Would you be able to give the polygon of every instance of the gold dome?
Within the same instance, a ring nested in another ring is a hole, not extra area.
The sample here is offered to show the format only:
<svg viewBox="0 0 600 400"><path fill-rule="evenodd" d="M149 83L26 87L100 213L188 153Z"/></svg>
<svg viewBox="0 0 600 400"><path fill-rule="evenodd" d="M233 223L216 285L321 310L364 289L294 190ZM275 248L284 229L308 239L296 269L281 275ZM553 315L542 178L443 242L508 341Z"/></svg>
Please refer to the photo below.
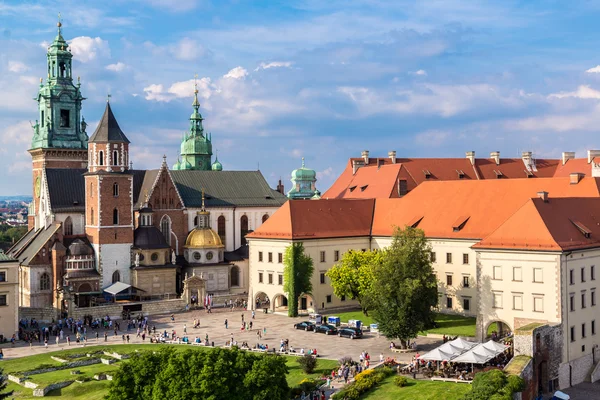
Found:
<svg viewBox="0 0 600 400"><path fill-rule="evenodd" d="M186 240L185 247L194 248L223 248L224 246L219 236L216 232L209 228L200 229L196 228L190 232Z"/></svg>

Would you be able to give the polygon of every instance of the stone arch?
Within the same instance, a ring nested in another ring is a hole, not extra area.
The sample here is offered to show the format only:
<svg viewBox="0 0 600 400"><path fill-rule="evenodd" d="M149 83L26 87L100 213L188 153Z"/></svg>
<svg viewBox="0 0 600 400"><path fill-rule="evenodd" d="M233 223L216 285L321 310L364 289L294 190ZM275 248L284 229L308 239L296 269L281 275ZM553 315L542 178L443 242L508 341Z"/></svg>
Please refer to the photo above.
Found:
<svg viewBox="0 0 600 400"><path fill-rule="evenodd" d="M262 217L262 223L264 223L268 220L269 216L268 214L264 214Z"/></svg>
<svg viewBox="0 0 600 400"><path fill-rule="evenodd" d="M301 312L316 312L320 305L317 305L314 296L310 293L303 293L299 296L298 303L298 311Z"/></svg>
<svg viewBox="0 0 600 400"><path fill-rule="evenodd" d="M248 233L249 229L249 225L248 218L245 214L240 217L240 242L242 246L245 246L247 243L246 237L245 237Z"/></svg>
<svg viewBox="0 0 600 400"><path fill-rule="evenodd" d="M63 224L63 234L66 236L73 235L73 224L72 220L70 216L68 216L65 220Z"/></svg>
<svg viewBox="0 0 600 400"><path fill-rule="evenodd" d="M284 311L288 309L288 300L286 295L282 293L279 293L274 296L273 295L273 300L271 302L271 309L274 311Z"/></svg>
<svg viewBox="0 0 600 400"><path fill-rule="evenodd" d="M230 286L235 287L241 286L240 285L241 279L241 275L240 268L235 265L231 267L230 274Z"/></svg>
<svg viewBox="0 0 600 400"><path fill-rule="evenodd" d="M492 329L498 332L497 333L498 337L505 337L508 333L513 332L513 330L510 324L503 320L498 318L493 318L485 322L483 332L480 333L481 340L485 340L492 335L491 331L488 335L488 330ZM496 328L494 329L491 324L496 324Z"/></svg>
<svg viewBox="0 0 600 400"><path fill-rule="evenodd" d="M268 295L264 292L258 292L254 295L253 304L255 309L269 308L270 306L270 299Z"/></svg>
<svg viewBox="0 0 600 400"><path fill-rule="evenodd" d="M92 286L88 283L84 283L80 284L77 290L77 292L84 292L82 293L88 292L92 292Z"/></svg>
<svg viewBox="0 0 600 400"><path fill-rule="evenodd" d="M112 275L112 283L120 282L121 280L121 275L119 271L117 269Z"/></svg>

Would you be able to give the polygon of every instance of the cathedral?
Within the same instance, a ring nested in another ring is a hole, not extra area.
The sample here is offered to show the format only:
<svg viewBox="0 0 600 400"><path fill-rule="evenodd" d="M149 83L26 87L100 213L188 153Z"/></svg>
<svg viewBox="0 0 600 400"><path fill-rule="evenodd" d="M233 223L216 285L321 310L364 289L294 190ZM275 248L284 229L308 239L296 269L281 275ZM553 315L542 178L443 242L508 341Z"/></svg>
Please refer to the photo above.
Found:
<svg viewBox="0 0 600 400"><path fill-rule="evenodd" d="M188 130L183 136L180 157L170 169L164 156L157 169L145 170L133 169L129 153L132 144L119 124L109 101L98 125L88 138L88 125L82 115L83 98L79 77L75 83L72 70L73 55L58 23L58 35L47 49L47 82L41 80L37 99L39 116L34 125L30 153L32 158L34 195L29 214L29 232L7 252L19 262L19 304L23 307L65 309L65 295L73 296L76 306L83 307L120 298L157 299L180 295L185 275L198 275L204 280L207 293L231 294L248 292L248 248L245 236L259 227L287 200L281 185L276 191L269 186L260 171L226 171L216 157L212 162L212 136L205 132L196 90Z"/></svg>

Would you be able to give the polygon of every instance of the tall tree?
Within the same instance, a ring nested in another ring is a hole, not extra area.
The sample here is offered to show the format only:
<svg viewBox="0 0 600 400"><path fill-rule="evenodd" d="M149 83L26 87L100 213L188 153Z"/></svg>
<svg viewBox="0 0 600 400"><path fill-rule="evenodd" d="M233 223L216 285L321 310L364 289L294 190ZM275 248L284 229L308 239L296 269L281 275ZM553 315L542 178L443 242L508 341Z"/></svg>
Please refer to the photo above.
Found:
<svg viewBox="0 0 600 400"><path fill-rule="evenodd" d="M406 347L408 340L416 337L418 332L432 326L434 318L433 309L437 304L437 282L431 266L430 255L430 248L422 230L408 227L404 229L396 228L391 245L386 251L382 262L374 271L374 279L370 295L372 299L372 314L379 325L380 331L389 338L399 338L402 347Z"/></svg>
<svg viewBox="0 0 600 400"><path fill-rule="evenodd" d="M7 377L7 376L3 374L3 370L1 368L0 370L0 399L7 399L13 395L13 391L12 390L7 392L6 390L8 382Z"/></svg>
<svg viewBox="0 0 600 400"><path fill-rule="evenodd" d="M384 251L357 251L351 250L343 254L342 259L329 270L326 274L330 279L334 293L339 299L343 296L358 301L364 314L368 316L369 305L370 299L369 295L374 278L374 271L382 262L384 255Z"/></svg>
<svg viewBox="0 0 600 400"><path fill-rule="evenodd" d="M283 288L288 297L288 315L291 317L298 317L298 299L303 294L307 294L312 292L312 285L311 280L314 269L313 265L313 261L311 257L305 254L303 244L301 243L293 243L285 249L284 260L284 284Z"/></svg>

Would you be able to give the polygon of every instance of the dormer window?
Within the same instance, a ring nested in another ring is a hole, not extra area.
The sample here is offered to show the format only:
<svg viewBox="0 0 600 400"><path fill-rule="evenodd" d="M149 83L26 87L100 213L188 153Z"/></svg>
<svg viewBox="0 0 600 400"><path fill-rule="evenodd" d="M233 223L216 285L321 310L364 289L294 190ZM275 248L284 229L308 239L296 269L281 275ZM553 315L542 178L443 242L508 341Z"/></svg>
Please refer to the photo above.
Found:
<svg viewBox="0 0 600 400"><path fill-rule="evenodd" d="M349 191L352 192L356 189L357 186L353 186L349 188Z"/></svg>
<svg viewBox="0 0 600 400"><path fill-rule="evenodd" d="M425 169L424 171L423 169L423 172L425 176L426 179L430 179L431 175L431 172L430 171Z"/></svg>
<svg viewBox="0 0 600 400"><path fill-rule="evenodd" d="M361 192L363 192L367 189L368 185L365 185L360 187Z"/></svg>
<svg viewBox="0 0 600 400"><path fill-rule="evenodd" d="M453 232L458 232L463 229L465 225L470 217L468 216L461 216L452 224Z"/></svg>
<svg viewBox="0 0 600 400"><path fill-rule="evenodd" d="M528 170L524 170L525 173L527 178L535 177L534 176L534 175L532 171Z"/></svg>
<svg viewBox="0 0 600 400"><path fill-rule="evenodd" d="M495 170L493 171L496 175L497 179L503 178L502 177L503 175L501 171L499 170Z"/></svg>
<svg viewBox="0 0 600 400"><path fill-rule="evenodd" d="M571 221L576 228L582 233L584 237L589 239L591 236L592 231L588 228L582 223L578 221L572 221L571 219Z"/></svg>
<svg viewBox="0 0 600 400"><path fill-rule="evenodd" d="M456 170L457 174L459 179L463 179L465 176L465 175L464 171L460 170Z"/></svg>

